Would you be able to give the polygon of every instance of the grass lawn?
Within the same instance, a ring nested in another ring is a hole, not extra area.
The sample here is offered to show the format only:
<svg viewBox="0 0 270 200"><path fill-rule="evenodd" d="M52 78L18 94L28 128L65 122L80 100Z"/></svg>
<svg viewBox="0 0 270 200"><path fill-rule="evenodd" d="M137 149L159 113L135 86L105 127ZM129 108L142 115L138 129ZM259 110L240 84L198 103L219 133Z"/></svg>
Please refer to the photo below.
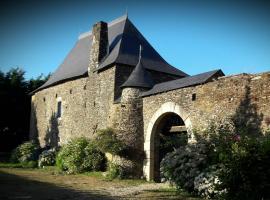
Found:
<svg viewBox="0 0 270 200"><path fill-rule="evenodd" d="M102 172L92 172L76 175L67 175L60 172L54 167L48 167L40 169L36 169L14 168L17 167L22 167L12 164L0 163L0 199L25 199L48 200L67 200L71 199L76 200L115 199L166 199L193 200L198 199L184 193L179 194L175 189L166 184L147 182L144 180L106 180L102 174Z"/></svg>

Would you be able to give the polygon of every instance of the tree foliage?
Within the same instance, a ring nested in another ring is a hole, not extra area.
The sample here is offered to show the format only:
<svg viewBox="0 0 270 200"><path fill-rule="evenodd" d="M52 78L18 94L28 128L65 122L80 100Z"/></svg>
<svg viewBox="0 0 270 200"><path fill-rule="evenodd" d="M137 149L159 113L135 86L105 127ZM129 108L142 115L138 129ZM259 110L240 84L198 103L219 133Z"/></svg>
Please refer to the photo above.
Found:
<svg viewBox="0 0 270 200"><path fill-rule="evenodd" d="M7 152L13 149L24 141L28 140L30 119L31 101L31 97L28 93L36 89L46 82L49 76L45 76L41 75L35 79L27 80L25 78L25 71L19 68L12 68L6 73L0 72L0 105L1 109L0 122L0 152Z"/></svg>

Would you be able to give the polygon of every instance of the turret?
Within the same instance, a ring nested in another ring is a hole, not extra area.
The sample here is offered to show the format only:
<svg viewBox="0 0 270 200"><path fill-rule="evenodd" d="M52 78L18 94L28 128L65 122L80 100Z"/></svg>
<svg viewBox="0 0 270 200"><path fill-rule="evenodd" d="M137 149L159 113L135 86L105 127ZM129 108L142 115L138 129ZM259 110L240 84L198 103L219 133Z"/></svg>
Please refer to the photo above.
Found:
<svg viewBox="0 0 270 200"><path fill-rule="evenodd" d="M138 98L141 92L147 90L151 89L153 87L154 83L152 79L151 75L144 67L142 61L142 48L140 45L139 59L138 63L125 83L121 86L122 90L122 93L121 102L128 102L133 99L136 98Z"/></svg>
<svg viewBox="0 0 270 200"><path fill-rule="evenodd" d="M128 149L126 152L126 157L122 160L121 164L125 172L131 175L131 176L140 177L144 174L142 173L143 159L144 161L143 144L144 137L143 134L143 108L142 99L139 94L143 91L151 89L153 86L153 81L149 72L144 68L142 60L142 48L140 47L139 59L138 63L126 81L121 87L122 91L121 103L119 113L119 121L122 125L117 128L118 137L123 143L127 145Z"/></svg>

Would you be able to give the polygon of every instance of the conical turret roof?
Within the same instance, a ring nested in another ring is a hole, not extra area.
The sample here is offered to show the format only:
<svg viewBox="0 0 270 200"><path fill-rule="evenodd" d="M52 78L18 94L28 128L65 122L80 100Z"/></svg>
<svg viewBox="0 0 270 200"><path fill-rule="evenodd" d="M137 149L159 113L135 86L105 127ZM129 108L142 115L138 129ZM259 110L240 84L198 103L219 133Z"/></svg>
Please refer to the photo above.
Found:
<svg viewBox="0 0 270 200"><path fill-rule="evenodd" d="M153 87L154 83L152 79L151 75L144 67L142 63L141 53L142 49L140 45L139 61L136 66L127 80L121 87L122 88L129 87L146 88L150 89Z"/></svg>

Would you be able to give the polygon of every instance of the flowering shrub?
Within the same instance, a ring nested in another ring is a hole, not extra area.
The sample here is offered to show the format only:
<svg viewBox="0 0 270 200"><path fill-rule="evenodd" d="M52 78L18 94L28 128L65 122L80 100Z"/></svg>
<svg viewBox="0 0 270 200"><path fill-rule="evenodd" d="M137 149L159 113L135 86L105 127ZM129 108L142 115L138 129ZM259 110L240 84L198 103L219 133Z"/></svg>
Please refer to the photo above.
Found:
<svg viewBox="0 0 270 200"><path fill-rule="evenodd" d="M26 165L27 167L27 162L33 161L37 161L39 155L40 149L39 145L32 141L28 141L20 145L14 150L13 151L11 155L11 162L16 163L23 163L25 167ZM31 164L31 166L34 166L34 164ZM35 162L30 162L33 163Z"/></svg>
<svg viewBox="0 0 270 200"><path fill-rule="evenodd" d="M38 166L40 167L49 166L53 166L55 164L56 158L56 149L48 149L50 150L45 150L39 155Z"/></svg>
<svg viewBox="0 0 270 200"><path fill-rule="evenodd" d="M207 165L208 159L207 155L210 150L206 144L202 143L198 143L194 144L189 144L184 147L181 147L172 152L167 154L161 162L161 176L167 180L176 184L177 188L181 188L190 191L194 191L194 180L201 172Z"/></svg>
<svg viewBox="0 0 270 200"><path fill-rule="evenodd" d="M87 171L94 171L101 170L105 168L105 157L103 153L99 151L96 145L94 144L89 140L85 138L79 138L71 140L68 144L67 144L62 147L57 155L56 163L59 169L67 172L68 173L79 173Z"/></svg>
<svg viewBox="0 0 270 200"><path fill-rule="evenodd" d="M227 190L219 190L218 187L221 183L219 179L218 175L222 168L220 165L213 165L209 167L197 176L194 180L194 189L197 194L207 199L211 199L222 195L227 192L225 191Z"/></svg>
<svg viewBox="0 0 270 200"><path fill-rule="evenodd" d="M227 191L226 195L222 198L229 199L266 199L270 198L270 179L269 181L270 173L269 167L270 165L270 141L268 137L256 138L242 137L240 141L230 142L230 145L222 155L226 155L220 158L219 162L224 165L224 169L219 173L219 177L221 181L220 189L226 189ZM219 151L218 153L219 155L223 152Z"/></svg>
<svg viewBox="0 0 270 200"><path fill-rule="evenodd" d="M194 131L196 135L198 143L193 144L189 144L185 147L180 148L171 153L167 154L161 163L161 171L163 176L168 180L174 183L179 188L194 192L205 198L214 198L234 200L239 199L248 199L253 200L266 199L270 199L270 172L269 168L270 164L270 136L265 133L267 135L259 135L259 133L247 133L238 129L234 129L232 121L228 120L220 124L216 123L212 123L207 130L201 131L199 135Z"/></svg>
<svg viewBox="0 0 270 200"><path fill-rule="evenodd" d="M219 184L214 184L214 191L219 191L214 194L220 198L233 200L234 199L263 199L270 198L270 181L269 181L270 173L269 167L270 163L270 140L269 136L254 132L245 132L246 128L242 130L230 128L231 126L226 126L232 123L228 120L227 125L222 124L219 126L215 125L211 127L204 133L208 135L208 144L213 147L211 154L211 163L214 164L223 165L222 170L209 172L217 176L219 180ZM213 185L209 185L205 184L205 191L211 189ZM208 180L209 174L204 174ZM210 189L206 189L208 185Z"/></svg>

